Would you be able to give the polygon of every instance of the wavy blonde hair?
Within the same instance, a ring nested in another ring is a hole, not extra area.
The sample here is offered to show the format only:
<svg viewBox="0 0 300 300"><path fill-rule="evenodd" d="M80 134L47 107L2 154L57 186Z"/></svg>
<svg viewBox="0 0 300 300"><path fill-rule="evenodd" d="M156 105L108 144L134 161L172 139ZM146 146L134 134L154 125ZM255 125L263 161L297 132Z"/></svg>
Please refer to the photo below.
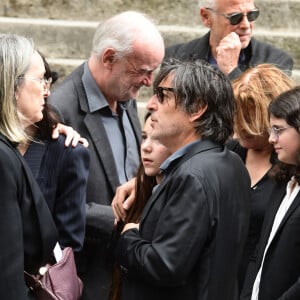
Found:
<svg viewBox="0 0 300 300"><path fill-rule="evenodd" d="M271 101L281 93L290 89L295 85L292 79L282 71L272 64L261 64L248 69L237 78L232 81L232 85L236 102L236 108L234 130L236 135L240 138L241 132L254 136L258 136L267 134L267 129L269 126L268 106Z"/></svg>

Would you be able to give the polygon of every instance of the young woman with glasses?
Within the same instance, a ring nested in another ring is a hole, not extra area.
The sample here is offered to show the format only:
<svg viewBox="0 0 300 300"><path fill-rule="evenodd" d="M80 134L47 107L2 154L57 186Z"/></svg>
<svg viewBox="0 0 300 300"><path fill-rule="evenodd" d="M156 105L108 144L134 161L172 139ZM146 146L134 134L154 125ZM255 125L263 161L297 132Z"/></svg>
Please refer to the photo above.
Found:
<svg viewBox="0 0 300 300"><path fill-rule="evenodd" d="M270 132L269 141L273 146L280 162L271 170L270 175L276 182L271 194L268 209L266 213L260 241L253 259L249 265L241 298L243 300L292 299L300 299L300 284L299 279L300 271L300 117L300 88L299 86L283 93L272 101L268 109L270 117Z"/></svg>
<svg viewBox="0 0 300 300"><path fill-rule="evenodd" d="M251 204L250 202L251 214L248 235L240 266L238 279L240 289L242 288L245 274L249 261L254 251L259 239L265 212L268 206L269 197L274 183L269 177L269 173L276 161L276 154L268 141L269 118L267 109L270 102L281 93L293 87L293 81L275 66L268 64L262 64L247 70L240 76L232 82L234 92L236 101L235 128L235 139L228 141L228 147L239 155L244 162L251 179Z"/></svg>

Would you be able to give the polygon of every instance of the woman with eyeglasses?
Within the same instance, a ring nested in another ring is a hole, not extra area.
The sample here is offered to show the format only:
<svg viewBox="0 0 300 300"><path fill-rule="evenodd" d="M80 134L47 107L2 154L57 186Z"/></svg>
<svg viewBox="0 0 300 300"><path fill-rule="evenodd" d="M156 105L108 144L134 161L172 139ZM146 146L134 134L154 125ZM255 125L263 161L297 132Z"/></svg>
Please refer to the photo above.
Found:
<svg viewBox="0 0 300 300"><path fill-rule="evenodd" d="M257 243L259 239L265 212L267 210L270 194L274 184L273 180L269 177L269 173L276 162L276 154L273 150L273 146L268 143L268 138L269 118L267 109L270 102L278 95L294 86L293 81L285 74L275 66L268 64L262 64L249 69L236 79L232 83L236 101L235 128L235 138L229 141L227 146L241 157L249 173L251 180L251 200L250 204L251 212L248 234L239 270L238 278L240 291L241 290L249 261L254 252Z"/></svg>
<svg viewBox="0 0 300 300"><path fill-rule="evenodd" d="M270 132L269 141L273 146L280 162L272 170L270 174L276 183L272 191L268 208L266 213L261 236L256 253L253 259L249 265L243 290L241 297L242 300L260 300L283 299L296 300L300 299L300 187L300 87L298 86L281 94L270 104L268 110L270 117Z"/></svg>
<svg viewBox="0 0 300 300"><path fill-rule="evenodd" d="M53 128L57 126L59 120L55 113L47 103L47 98L50 94L51 83L56 81L57 77L56 73L51 71L50 67L43 55L39 52L44 64L42 76L34 87L43 90L44 102L42 111L43 117L39 122L32 124L25 129L32 138L34 140L18 147L30 167L39 185L51 212L58 231L58 239L59 243L62 248L71 247L75 252L79 252L83 248L85 229L85 208L86 190L89 166L89 153L87 149L79 143L76 147L65 147L65 136L61 135L55 141L51 137ZM32 113L28 113L28 117L31 118ZM28 78L33 81L33 76ZM24 78L29 77L26 74Z"/></svg>
<svg viewBox="0 0 300 300"><path fill-rule="evenodd" d="M0 259L0 299L15 300L33 299L24 281L24 269L31 273L36 274L39 268L49 260L57 239L57 231L46 202L33 176L18 150L18 146L27 143L30 138L25 130L31 122L41 121L44 102L43 91L40 87L40 83L29 79L20 79L19 77L31 76L37 78L43 74L43 61L37 53L29 40L19 36L0 34L0 188L1 192L0 211L0 238L1 242ZM31 116L31 121L28 117L29 112Z"/></svg>
<svg viewBox="0 0 300 300"><path fill-rule="evenodd" d="M1 192L0 211L0 241L1 246L0 255L0 299L13 300L35 299L33 294L26 286L24 279L24 270L32 274L37 274L40 267L52 260L52 253L58 238L58 233L49 208L37 183L30 169L21 154L25 153L29 145L35 143L43 144L43 140L36 134L40 133L36 124L43 119L45 111L45 97L48 92L48 82L45 78L45 67L42 57L35 49L32 41L24 37L11 34L0 34L0 188ZM77 172L78 170L70 168L71 164L61 165L61 178L72 181L71 176L63 175ZM60 153L53 154L52 164L56 165L61 160ZM41 178L40 184L45 183L47 178ZM50 138L54 128L48 132ZM37 160L35 166L39 166ZM41 165L40 169L46 166Z"/></svg>

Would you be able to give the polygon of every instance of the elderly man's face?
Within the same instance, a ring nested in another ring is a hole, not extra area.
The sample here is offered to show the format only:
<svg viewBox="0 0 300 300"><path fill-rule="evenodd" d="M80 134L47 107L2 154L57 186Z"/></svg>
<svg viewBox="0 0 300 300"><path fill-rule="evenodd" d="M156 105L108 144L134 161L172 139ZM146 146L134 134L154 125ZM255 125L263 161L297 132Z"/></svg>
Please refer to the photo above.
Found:
<svg viewBox="0 0 300 300"><path fill-rule="evenodd" d="M207 10L209 21L207 25L211 30L211 38L214 45L218 45L223 38L232 32L235 32L239 37L242 44L242 48L247 47L251 39L253 29L254 25L254 21L250 22L247 18L246 14L254 9L255 9L254 1L250 0L216 0L217 7L216 5L215 11ZM221 14L229 15L234 13L243 13L244 16L241 22L236 25L231 25L229 20L222 15Z"/></svg>
<svg viewBox="0 0 300 300"><path fill-rule="evenodd" d="M137 98L140 88L144 86L149 87L152 83L154 69L158 68L164 56L164 45L158 41L156 44L150 45L146 43L136 43L134 47L134 52L126 57L120 59L116 59L105 81L106 87L104 91L106 98L113 101L124 101Z"/></svg>

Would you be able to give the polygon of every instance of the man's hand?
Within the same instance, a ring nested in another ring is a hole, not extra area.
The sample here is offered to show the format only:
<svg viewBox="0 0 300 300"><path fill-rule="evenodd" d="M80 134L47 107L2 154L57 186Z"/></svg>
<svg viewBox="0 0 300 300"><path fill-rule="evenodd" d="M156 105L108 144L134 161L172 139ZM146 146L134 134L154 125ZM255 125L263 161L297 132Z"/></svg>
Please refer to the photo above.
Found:
<svg viewBox="0 0 300 300"><path fill-rule="evenodd" d="M116 191L115 195L112 201L112 208L115 215L116 221L120 221L120 220L124 221L127 214L127 210L131 207L134 202L136 197L135 192L136 178L133 178L121 186L118 187Z"/></svg>
<svg viewBox="0 0 300 300"><path fill-rule="evenodd" d="M239 37L235 32L231 32L230 34L224 37L216 48L216 52L217 56L216 59L219 69L226 75L230 74L238 65L238 63L240 52L242 48L242 45Z"/></svg>
<svg viewBox="0 0 300 300"><path fill-rule="evenodd" d="M124 227L122 231L122 233L123 233L128 230L131 229L135 228L139 230L139 223L127 223Z"/></svg>
<svg viewBox="0 0 300 300"><path fill-rule="evenodd" d="M60 134L62 134L66 136L65 145L67 148L72 142L72 146L75 147L76 147L78 143L81 143L84 147L88 147L88 142L86 139L81 137L79 133L75 131L72 127L64 125L65 124L58 123L56 127L53 129L52 133L52 137L53 139L57 139L58 138Z"/></svg>

